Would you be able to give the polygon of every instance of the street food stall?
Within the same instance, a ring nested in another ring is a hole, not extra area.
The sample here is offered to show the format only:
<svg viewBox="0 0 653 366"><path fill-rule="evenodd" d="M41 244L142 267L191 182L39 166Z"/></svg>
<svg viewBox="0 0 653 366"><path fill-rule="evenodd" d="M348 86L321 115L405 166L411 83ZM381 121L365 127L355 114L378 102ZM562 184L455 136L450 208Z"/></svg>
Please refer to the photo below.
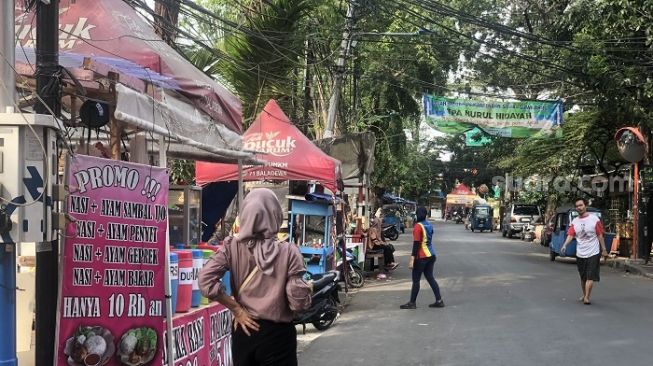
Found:
<svg viewBox="0 0 653 366"><path fill-rule="evenodd" d="M307 270L314 274L323 273L333 269L333 257L335 246L333 232L333 217L335 210L332 199L326 195L310 194L305 197L289 196L290 208L289 215L289 240L294 244L299 246L301 252L304 257Z"/></svg>
<svg viewBox="0 0 653 366"><path fill-rule="evenodd" d="M469 210L473 205L475 200L477 199L477 195L470 190L466 185L461 183L451 191L451 193L446 196L446 208L447 214L457 209L463 212Z"/></svg>
<svg viewBox="0 0 653 366"><path fill-rule="evenodd" d="M198 190L193 187L180 187L169 196L168 177L165 168L168 157L236 164L257 164L254 154L242 149L242 121L240 100L223 86L196 68L159 37L143 17L122 0L77 1L69 2L59 13L60 29L68 29L60 40L61 90L63 111L60 121L68 128L66 135L69 149L61 160L59 174L68 178L84 176L84 171L101 167L102 171L129 172L130 185L106 186L91 190L67 191L66 214L79 220L68 224L62 245L62 266L57 328L59 343L54 347L46 329L41 330L50 344L35 345L41 350L51 347L57 352L47 360L59 364L173 364L164 359L174 353L174 364L222 365L229 362L231 316L224 306L202 300L196 285L196 274L206 258L207 249L180 249L171 252L169 244L195 245L200 231ZM35 12L26 12L17 2L15 20L17 41L16 68L19 74L18 86L25 95L31 95L35 87ZM104 339L105 349L89 349L91 342L78 341L90 333ZM213 329L217 331L198 334L173 332L173 324L176 329ZM20 327L32 334L32 320L21 316ZM88 109L105 117L100 125L89 119ZM34 365L34 355L19 355L21 365ZM189 348L194 345L193 353L172 352L173 344ZM20 108L29 109L37 99L25 97ZM158 156L160 168L149 166ZM63 169L66 156L71 162ZM34 190L45 189L42 182ZM80 299L93 300L81 304ZM177 298L176 304L167 301Z"/></svg>
<svg viewBox="0 0 653 366"><path fill-rule="evenodd" d="M318 264L309 263L310 269L320 273L332 268L335 264L334 249L336 233L336 193L342 190L340 182L340 162L324 153L296 128L274 100L270 100L243 136L245 148L260 152L256 157L267 162L263 166L251 165L244 166L242 179L247 182L264 181L302 181L317 182L332 193L323 195L315 202L309 202L304 199L295 197L290 198L288 227L292 233L291 238L307 256L311 256L315 262L319 255ZM196 180L198 184L205 185L213 182L232 181L238 179L238 169L232 165L202 162L196 162ZM297 230L299 226L303 227L301 232Z"/></svg>

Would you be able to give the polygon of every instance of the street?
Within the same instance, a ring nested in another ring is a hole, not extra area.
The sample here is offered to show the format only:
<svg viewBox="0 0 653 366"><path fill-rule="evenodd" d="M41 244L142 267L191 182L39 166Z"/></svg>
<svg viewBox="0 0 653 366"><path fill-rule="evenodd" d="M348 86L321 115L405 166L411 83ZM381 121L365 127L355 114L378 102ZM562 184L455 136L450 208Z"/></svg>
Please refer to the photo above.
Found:
<svg viewBox="0 0 653 366"><path fill-rule="evenodd" d="M548 260L548 248L514 239L502 238L500 233L470 233L461 225L436 221L434 243L437 253L436 274L446 305L443 309L427 308L435 299L423 278L416 310L400 310L399 305L408 301L411 283L407 264L412 238L408 230L395 242L397 259L402 265L389 280L370 280L356 295L334 326L316 339L299 355L299 364L312 366L351 365L502 365L650 365L653 361L651 350L653 343L653 280L634 276L601 265L601 282L595 285L591 305L586 306L576 301L581 293L575 259L558 259L553 263Z"/></svg>

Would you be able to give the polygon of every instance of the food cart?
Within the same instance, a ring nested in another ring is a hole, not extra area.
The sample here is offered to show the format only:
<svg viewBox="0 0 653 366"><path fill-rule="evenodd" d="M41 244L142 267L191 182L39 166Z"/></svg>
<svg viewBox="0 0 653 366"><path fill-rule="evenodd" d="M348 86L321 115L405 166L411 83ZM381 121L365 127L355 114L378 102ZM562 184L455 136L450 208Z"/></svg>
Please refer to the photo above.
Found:
<svg viewBox="0 0 653 366"><path fill-rule="evenodd" d="M332 202L325 200L314 200L310 201L303 197L297 196L289 196L289 235L291 242L299 246L301 252L304 257L307 270L314 274L326 272L333 269L334 261L334 228L333 223L335 208Z"/></svg>

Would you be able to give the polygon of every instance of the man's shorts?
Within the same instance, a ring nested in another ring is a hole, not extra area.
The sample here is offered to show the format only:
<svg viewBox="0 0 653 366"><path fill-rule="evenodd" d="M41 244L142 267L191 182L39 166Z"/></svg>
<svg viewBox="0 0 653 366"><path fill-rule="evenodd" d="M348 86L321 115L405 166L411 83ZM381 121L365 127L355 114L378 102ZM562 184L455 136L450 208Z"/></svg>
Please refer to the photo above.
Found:
<svg viewBox="0 0 653 366"><path fill-rule="evenodd" d="M597 254L587 258L577 258L577 265L580 276L582 280L600 281L600 262L601 254Z"/></svg>

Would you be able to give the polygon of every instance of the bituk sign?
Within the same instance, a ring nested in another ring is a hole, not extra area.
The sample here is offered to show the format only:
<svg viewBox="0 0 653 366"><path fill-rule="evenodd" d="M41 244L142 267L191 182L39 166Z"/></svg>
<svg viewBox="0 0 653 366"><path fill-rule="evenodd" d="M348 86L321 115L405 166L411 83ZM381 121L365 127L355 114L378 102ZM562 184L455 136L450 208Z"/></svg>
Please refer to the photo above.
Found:
<svg viewBox="0 0 653 366"><path fill-rule="evenodd" d="M87 17L79 17L71 21L59 24L59 48L65 50L70 50L80 44L93 39L94 32L96 32L97 25L91 23ZM36 33L36 28L35 23L30 21L31 13L22 13L15 17L16 36L22 46L27 47L35 47ZM69 7L61 7L58 13L65 14L69 11Z"/></svg>
<svg viewBox="0 0 653 366"><path fill-rule="evenodd" d="M270 131L272 132L258 133L253 133L246 136L244 140L244 149L252 150L281 157L290 155L296 147L296 141L292 136L288 135L282 136L280 131Z"/></svg>

